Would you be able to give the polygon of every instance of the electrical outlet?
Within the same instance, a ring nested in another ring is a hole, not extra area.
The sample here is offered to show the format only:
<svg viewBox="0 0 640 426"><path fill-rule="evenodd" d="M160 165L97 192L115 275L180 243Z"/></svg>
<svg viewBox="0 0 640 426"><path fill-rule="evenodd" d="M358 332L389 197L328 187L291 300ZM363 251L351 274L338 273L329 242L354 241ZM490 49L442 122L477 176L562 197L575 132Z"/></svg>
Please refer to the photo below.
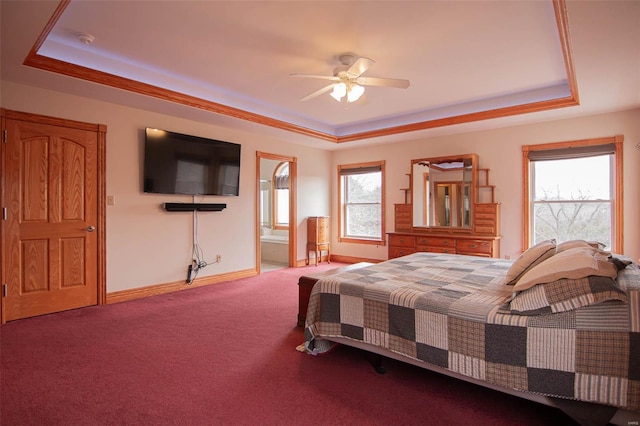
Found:
<svg viewBox="0 0 640 426"><path fill-rule="evenodd" d="M222 255L218 254L216 256L216 263L220 263L221 261L221 256Z"/></svg>

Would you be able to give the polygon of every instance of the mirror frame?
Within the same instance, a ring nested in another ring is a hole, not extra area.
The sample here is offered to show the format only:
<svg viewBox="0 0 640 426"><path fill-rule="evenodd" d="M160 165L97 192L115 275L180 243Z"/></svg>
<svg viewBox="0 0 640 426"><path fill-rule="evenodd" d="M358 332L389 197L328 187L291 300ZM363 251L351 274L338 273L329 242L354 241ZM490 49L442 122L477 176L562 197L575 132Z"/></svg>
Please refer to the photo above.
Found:
<svg viewBox="0 0 640 426"><path fill-rule="evenodd" d="M452 232L472 232L474 224L473 221L475 205L477 204L478 172L478 154L470 154L420 158L411 160L411 171L410 175L411 183L411 195L409 204L411 205L411 224L412 230L424 232L428 230ZM471 188L470 217L470 221L469 225L465 227L423 225L425 226L416 226L414 220L414 210L415 192L418 188L414 188L414 164L422 162L437 163L463 161L470 160L472 169Z"/></svg>

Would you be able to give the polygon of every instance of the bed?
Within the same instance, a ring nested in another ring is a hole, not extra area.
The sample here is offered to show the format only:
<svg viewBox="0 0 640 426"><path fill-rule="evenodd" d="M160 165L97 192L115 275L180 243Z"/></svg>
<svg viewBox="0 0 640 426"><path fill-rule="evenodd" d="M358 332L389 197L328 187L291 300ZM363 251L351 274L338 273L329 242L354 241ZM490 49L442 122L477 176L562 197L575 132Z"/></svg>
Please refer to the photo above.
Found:
<svg viewBox="0 0 640 426"><path fill-rule="evenodd" d="M560 408L581 423L637 424L640 419L640 268L629 259L604 253L590 243L570 244L564 250L552 240L526 251L516 261L449 254L417 253L323 278L315 284L310 297L305 326L305 349L314 355L326 352L337 343L353 346L501 391ZM587 257L578 261L575 252Z"/></svg>

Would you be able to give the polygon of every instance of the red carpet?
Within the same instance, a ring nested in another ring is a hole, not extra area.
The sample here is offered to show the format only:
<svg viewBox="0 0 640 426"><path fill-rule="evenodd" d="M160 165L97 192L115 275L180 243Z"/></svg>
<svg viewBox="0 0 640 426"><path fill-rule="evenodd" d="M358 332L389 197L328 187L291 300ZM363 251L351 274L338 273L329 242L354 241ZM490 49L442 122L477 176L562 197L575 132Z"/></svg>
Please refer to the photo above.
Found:
<svg viewBox="0 0 640 426"><path fill-rule="evenodd" d="M0 425L299 425L345 424L362 425L517 425L574 424L559 411L390 360L385 362L388 373L380 376L371 368L368 354L342 346L323 356L315 357L297 352L294 348L303 341L302 329L296 327L297 303L297 280L298 276L341 266L341 264L323 265L269 272L256 277L118 304L88 308L8 323L0 328L1 352L1 392Z"/></svg>

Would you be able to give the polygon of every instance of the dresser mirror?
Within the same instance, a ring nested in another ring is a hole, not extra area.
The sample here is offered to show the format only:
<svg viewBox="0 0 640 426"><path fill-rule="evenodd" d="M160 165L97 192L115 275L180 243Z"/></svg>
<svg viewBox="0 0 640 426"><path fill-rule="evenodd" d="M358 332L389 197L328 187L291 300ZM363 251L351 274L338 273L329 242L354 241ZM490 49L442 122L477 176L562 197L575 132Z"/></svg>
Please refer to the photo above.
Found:
<svg viewBox="0 0 640 426"><path fill-rule="evenodd" d="M472 228L472 209L475 202L475 194L473 190L476 186L477 170L477 154L467 154L456 156L416 159L412 161L411 175L412 185L412 214L414 227L455 228L468 229Z"/></svg>

